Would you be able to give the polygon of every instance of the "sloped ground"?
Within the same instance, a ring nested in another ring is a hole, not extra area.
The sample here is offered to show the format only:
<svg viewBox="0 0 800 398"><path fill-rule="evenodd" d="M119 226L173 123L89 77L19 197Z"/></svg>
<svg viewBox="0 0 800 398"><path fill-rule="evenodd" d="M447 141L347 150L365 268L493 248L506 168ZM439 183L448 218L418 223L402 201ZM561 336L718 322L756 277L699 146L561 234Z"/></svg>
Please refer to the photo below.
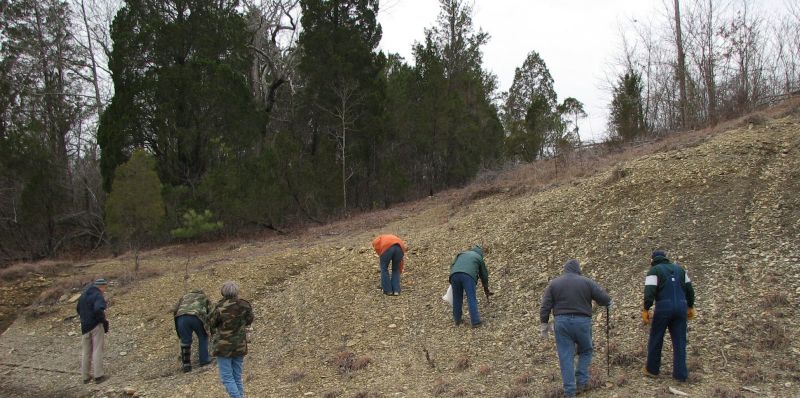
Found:
<svg viewBox="0 0 800 398"><path fill-rule="evenodd" d="M190 286L203 288L215 301L224 280L240 282L243 298L251 300L256 316L244 373L249 397L453 397L555 396L561 384L553 340L538 338L538 301L548 280L561 273L561 264L572 256L581 260L585 273L606 287L617 305L611 312L611 376L606 376L605 314L601 308L595 314L593 380L598 387L585 395L600 397L667 397L669 386L697 397L800 397L800 251L800 116L795 113L703 138L691 147L662 142L649 154L587 177L538 191L511 186L495 187L469 201L456 191L373 215L365 215L287 237L204 246L191 261ZM124 396L123 387L133 387L141 397L224 397L215 366L187 374L178 373L178 344L169 310L185 289L183 248L173 247L145 254L143 269L164 273L126 288L111 287L106 363L111 379L98 387L79 383L79 328L72 303L60 302L53 313L36 319L20 318L1 337L0 395L42 397ZM663 378L646 380L641 374L648 331L639 321L643 283L651 250L661 247L688 269L697 291L697 318L689 324L689 383L672 382L669 343L665 344ZM440 298L447 287L448 266L454 255L477 241L486 247L493 301L480 301L483 328L454 327L449 308ZM370 246L372 236L389 231L407 239L411 247L400 297L384 297L378 288L377 259ZM84 275L109 274L132 266L129 258L99 262L81 269ZM358 370L342 370L346 351L367 366Z"/></svg>

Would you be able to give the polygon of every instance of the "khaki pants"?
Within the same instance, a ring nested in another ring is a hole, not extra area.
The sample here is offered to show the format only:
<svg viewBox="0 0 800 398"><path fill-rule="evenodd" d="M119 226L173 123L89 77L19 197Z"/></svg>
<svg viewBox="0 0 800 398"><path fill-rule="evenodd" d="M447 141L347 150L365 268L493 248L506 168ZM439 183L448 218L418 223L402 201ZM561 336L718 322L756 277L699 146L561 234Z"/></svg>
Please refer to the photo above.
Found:
<svg viewBox="0 0 800 398"><path fill-rule="evenodd" d="M83 335L81 339L82 348L81 372L84 381L90 379L89 368L91 364L93 368L92 374L95 379L104 375L103 363L104 345L105 337L103 325L99 323L95 328Z"/></svg>

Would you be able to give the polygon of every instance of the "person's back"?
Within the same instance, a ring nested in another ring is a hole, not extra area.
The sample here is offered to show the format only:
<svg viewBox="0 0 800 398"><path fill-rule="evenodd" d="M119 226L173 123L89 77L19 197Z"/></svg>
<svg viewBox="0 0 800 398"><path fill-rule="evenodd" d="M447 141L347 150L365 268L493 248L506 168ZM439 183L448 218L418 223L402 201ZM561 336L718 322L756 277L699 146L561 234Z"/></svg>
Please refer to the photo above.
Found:
<svg viewBox="0 0 800 398"><path fill-rule="evenodd" d="M179 301L176 307L174 314L175 318L182 315L192 315L196 316L205 322L208 315L209 300L202 290L195 289L191 291L183 296Z"/></svg>
<svg viewBox="0 0 800 398"><path fill-rule="evenodd" d="M223 298L216 306L211 315L209 323L213 331L214 353L219 356L230 357L244 356L247 352L246 327L253 322L253 316L251 306L247 301L237 298Z"/></svg>
<svg viewBox="0 0 800 398"><path fill-rule="evenodd" d="M207 344L207 333L206 328L209 306L209 300L202 290L195 289L182 296L180 300L176 303L174 310L175 329L180 341L182 369L185 372L191 371L192 367L191 362L191 356L192 334L196 334L198 341L198 351L200 366L204 366L210 363Z"/></svg>
<svg viewBox="0 0 800 398"><path fill-rule="evenodd" d="M99 288L92 284L80 295L77 305L77 311L79 315L81 323L81 334L87 333L103 322L105 319L103 311L106 309L105 299Z"/></svg>
<svg viewBox="0 0 800 398"><path fill-rule="evenodd" d="M575 260L570 260L564 266L564 273L550 282L543 297L543 303L541 317L543 323L547 323L551 308L554 315L575 314L591 316L592 300L603 306L609 305L610 300L608 294L594 281L582 275L579 263Z"/></svg>

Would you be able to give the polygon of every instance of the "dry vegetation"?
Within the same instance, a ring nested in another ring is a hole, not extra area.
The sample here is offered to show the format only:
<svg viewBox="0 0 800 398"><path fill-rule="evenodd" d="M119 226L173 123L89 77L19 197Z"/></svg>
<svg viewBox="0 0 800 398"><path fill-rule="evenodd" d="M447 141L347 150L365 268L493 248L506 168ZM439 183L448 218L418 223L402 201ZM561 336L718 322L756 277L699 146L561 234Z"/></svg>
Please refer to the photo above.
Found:
<svg viewBox="0 0 800 398"><path fill-rule="evenodd" d="M169 310L187 286L203 288L215 301L222 281L235 279L256 312L244 371L248 393L257 397L395 397L554 397L562 395L554 342L538 338L536 305L548 279L559 274L563 261L574 256L584 264L584 273L606 286L617 304L611 315L611 345L605 339L605 310L595 314L595 354L591 397L667 397L671 385L694 396L739 397L744 386L774 397L798 396L800 265L796 244L800 231L800 118L795 104L710 129L671 136L623 149L607 148L602 152L575 154L570 162L545 161L483 176L473 185L421 201L281 236L204 244L194 248L188 282L184 283L185 250L178 246L143 252L141 273L131 277L132 259L128 256L66 266L21 265L13 272L22 277L17 285L2 284L4 299L22 291L36 294L41 315L20 318L0 339L5 365L0 391L15 396L119 396L124 386L133 386L141 397L222 397L215 367L186 374L179 372L177 343ZM641 286L650 250L663 248L688 269L698 291L697 318L689 325L689 384L672 384L670 340L666 340L661 378L642 378L647 330L639 324ZM71 297L82 284L100 275L111 279L108 366L112 378L101 388L81 385L75 364L79 342ZM494 295L490 304L480 299L483 328L453 327L449 308L439 299L446 289L447 267L455 254L476 241L485 244ZM388 231L406 238L411 246L401 296L385 297L378 290L377 260L370 246L371 236ZM605 349L610 349L611 377L606 375Z"/></svg>

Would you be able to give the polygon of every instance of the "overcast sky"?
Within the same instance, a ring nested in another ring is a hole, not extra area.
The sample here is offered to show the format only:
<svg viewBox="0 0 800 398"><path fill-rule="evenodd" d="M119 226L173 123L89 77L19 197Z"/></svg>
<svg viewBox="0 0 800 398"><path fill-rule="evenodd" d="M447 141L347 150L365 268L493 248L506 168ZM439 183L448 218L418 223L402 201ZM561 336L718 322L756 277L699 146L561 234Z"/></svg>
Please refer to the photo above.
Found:
<svg viewBox="0 0 800 398"><path fill-rule="evenodd" d="M515 68L521 66L530 51L535 50L541 55L552 75L559 101L567 97L574 97L583 103L589 116L581 125L581 138L598 140L605 137L606 118L611 97L607 89L607 75L614 60L620 53L620 28L633 18L642 21L656 18L665 13L662 0L467 0L467 4L473 4L473 25L490 34L490 41L483 49L485 68L498 75L500 91L507 91L512 82ZM380 50L401 54L408 63L413 63L412 44L423 39L424 29L433 26L439 11L439 0L382 0L378 20L384 30ZM760 6L780 7L785 0L757 0Z"/></svg>

